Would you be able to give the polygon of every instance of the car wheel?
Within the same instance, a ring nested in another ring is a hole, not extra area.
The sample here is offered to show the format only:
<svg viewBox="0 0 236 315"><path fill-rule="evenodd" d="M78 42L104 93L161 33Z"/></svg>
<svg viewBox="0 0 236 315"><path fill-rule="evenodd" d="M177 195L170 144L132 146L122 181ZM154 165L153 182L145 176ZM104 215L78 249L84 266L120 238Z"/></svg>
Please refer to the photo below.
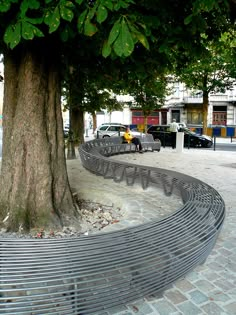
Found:
<svg viewBox="0 0 236 315"><path fill-rule="evenodd" d="M205 147L209 148L212 147L213 143L212 142L208 142Z"/></svg>

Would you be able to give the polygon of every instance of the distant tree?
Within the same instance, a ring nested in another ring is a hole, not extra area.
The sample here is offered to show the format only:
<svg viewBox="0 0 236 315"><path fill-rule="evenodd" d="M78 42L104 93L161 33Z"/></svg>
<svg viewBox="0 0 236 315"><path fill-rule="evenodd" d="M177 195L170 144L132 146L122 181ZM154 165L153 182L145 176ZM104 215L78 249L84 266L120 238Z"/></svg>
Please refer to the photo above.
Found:
<svg viewBox="0 0 236 315"><path fill-rule="evenodd" d="M132 93L130 93L134 98L134 106L141 109L143 113L144 117L144 130L146 133L147 129L147 117L155 110L160 108L164 105L164 101L166 94L167 89L166 85L166 81L165 78L160 79L158 78L153 78L149 80L137 80L135 86L130 92Z"/></svg>
<svg viewBox="0 0 236 315"><path fill-rule="evenodd" d="M97 55L97 53L91 52L90 55L82 56L78 50L75 60L72 62L71 57L70 59L63 77L63 92L65 107L70 113L70 131L76 144L80 144L84 142L84 132L85 128L84 123L84 113L88 112L95 116L96 111L101 111L102 109L106 109L110 112L114 110L121 109L121 104L118 102L112 89L116 89L117 93L117 84L114 79L109 75L107 73L113 72L113 75L116 70L111 64L110 58L107 60ZM92 59L94 63L90 63Z"/></svg>
<svg viewBox="0 0 236 315"><path fill-rule="evenodd" d="M185 64L185 67L180 69L179 78L188 88L202 91L203 97L202 111L203 115L203 133L207 133L207 127L209 99L209 94L212 92L224 92L228 89L232 88L236 81L235 54L235 37L233 36L234 33L224 33L218 41L212 41L208 40L207 36L202 35L202 39L206 44L206 50L201 54L201 58L191 58L191 61Z"/></svg>

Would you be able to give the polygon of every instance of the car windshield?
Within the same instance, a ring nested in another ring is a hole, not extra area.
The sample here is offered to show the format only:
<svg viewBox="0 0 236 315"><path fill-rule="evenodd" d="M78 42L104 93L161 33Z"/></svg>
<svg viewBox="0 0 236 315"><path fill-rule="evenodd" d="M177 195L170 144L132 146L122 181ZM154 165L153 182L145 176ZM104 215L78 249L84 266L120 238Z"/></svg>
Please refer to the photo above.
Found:
<svg viewBox="0 0 236 315"><path fill-rule="evenodd" d="M103 126L102 126L98 129L101 131L106 131L108 127L107 125Z"/></svg>
<svg viewBox="0 0 236 315"><path fill-rule="evenodd" d="M186 128L182 128L183 131L187 134L194 135L198 135L196 133Z"/></svg>

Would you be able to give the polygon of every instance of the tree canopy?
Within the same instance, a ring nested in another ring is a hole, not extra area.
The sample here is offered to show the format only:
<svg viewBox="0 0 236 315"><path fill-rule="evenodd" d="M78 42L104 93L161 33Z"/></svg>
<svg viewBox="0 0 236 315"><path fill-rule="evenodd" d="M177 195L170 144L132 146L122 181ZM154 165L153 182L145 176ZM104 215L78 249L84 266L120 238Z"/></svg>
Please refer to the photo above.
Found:
<svg viewBox="0 0 236 315"><path fill-rule="evenodd" d="M190 1L186 0L170 0L166 1L160 0L141 0L137 1L129 0L76 0L72 1L64 0L22 0L3 0L0 4L0 15L2 40L12 49L20 43L37 38L47 37L55 34L63 43L73 39L81 40L75 36L79 34L91 37L97 33L101 35L97 48L102 51L103 56L112 56L127 57L134 51L138 42L149 50L152 43L158 42L160 51L179 48L190 48L197 45L196 40L203 31L212 37L218 36L225 24L225 18L229 17L231 12L228 1L224 0L217 1L197 0Z"/></svg>
<svg viewBox="0 0 236 315"><path fill-rule="evenodd" d="M232 89L236 82L235 53L235 41L234 30L230 32L223 33L221 37L217 40L209 40L207 36L203 34L202 37L202 41L205 42L205 49L199 56L192 56L191 60L185 63L185 67L177 70L178 77L181 82L184 82L187 87L194 90L201 91L203 95L203 130L206 134L209 97L210 92L219 93L223 93L228 89Z"/></svg>

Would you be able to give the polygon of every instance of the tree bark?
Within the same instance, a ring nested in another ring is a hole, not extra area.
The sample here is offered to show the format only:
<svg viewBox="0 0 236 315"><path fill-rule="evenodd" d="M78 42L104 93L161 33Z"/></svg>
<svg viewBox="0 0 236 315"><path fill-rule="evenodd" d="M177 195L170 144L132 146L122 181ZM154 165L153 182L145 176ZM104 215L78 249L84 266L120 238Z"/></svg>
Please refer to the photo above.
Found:
<svg viewBox="0 0 236 315"><path fill-rule="evenodd" d="M92 114L93 128L93 134L94 134L97 127L97 117L95 112L93 113Z"/></svg>
<svg viewBox="0 0 236 315"><path fill-rule="evenodd" d="M206 73L204 76L203 74L203 80L202 84L203 90L203 102L202 106L203 122L203 129L202 134L207 134L207 128L208 114L209 96L209 92L207 87L208 77Z"/></svg>
<svg viewBox="0 0 236 315"><path fill-rule="evenodd" d="M79 105L78 107L72 106L71 111L71 126L73 134L74 140L76 143L80 145L80 144L84 143L84 132L85 128L84 123L84 111L79 108Z"/></svg>
<svg viewBox="0 0 236 315"><path fill-rule="evenodd" d="M208 123L207 125L208 117L208 108L209 100L208 93L207 91L203 91L203 110L202 108L203 116L203 132L201 133L206 134L207 134L207 127Z"/></svg>
<svg viewBox="0 0 236 315"><path fill-rule="evenodd" d="M21 230L28 231L33 228L56 228L70 224L77 225L77 213L74 206L66 169L65 150L61 109L60 80L59 72L60 66L58 58L58 47L54 42L46 43L42 41L35 41L12 51L6 51L4 55L4 69L5 75L3 113L3 143L2 166L0 180L0 225L4 227L9 231L16 231Z"/></svg>

